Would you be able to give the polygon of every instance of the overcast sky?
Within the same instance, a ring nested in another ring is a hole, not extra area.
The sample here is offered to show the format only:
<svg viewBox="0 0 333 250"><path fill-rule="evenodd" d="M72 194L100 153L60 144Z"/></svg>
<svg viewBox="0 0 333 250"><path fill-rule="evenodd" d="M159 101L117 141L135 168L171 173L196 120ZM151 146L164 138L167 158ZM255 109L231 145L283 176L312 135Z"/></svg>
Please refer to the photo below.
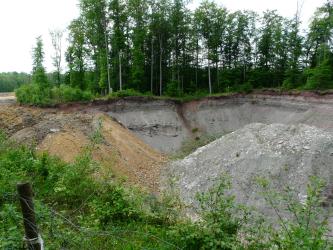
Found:
<svg viewBox="0 0 333 250"><path fill-rule="evenodd" d="M72 19L76 18L79 13L77 6L78 0L0 0L0 30L1 34L0 41L0 72L16 71L21 72L31 72L31 54L32 48L35 44L35 38L41 35L45 45L45 65L48 71L54 70L51 62L52 48L50 38L49 31L55 29L65 29ZM277 9L282 16L289 17L293 16L296 10L297 0L215 0L218 4L228 8L230 10L236 10L247 9L259 12L269 9ZM302 18L304 25L307 24L315 9L323 4L326 0L304 0L304 4L302 12ZM200 1L194 0L190 7L193 8L197 6ZM66 38L64 42L66 47Z"/></svg>

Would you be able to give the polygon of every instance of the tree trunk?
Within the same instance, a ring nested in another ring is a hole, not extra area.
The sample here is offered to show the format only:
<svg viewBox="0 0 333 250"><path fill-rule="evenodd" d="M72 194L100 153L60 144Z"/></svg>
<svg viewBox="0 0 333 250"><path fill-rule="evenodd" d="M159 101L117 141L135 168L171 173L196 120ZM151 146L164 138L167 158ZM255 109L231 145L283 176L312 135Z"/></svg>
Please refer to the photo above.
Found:
<svg viewBox="0 0 333 250"><path fill-rule="evenodd" d="M154 65L154 48L153 43L154 41L152 37L151 46L151 76L150 87L152 95L153 93L153 75L154 71L153 73Z"/></svg>
<svg viewBox="0 0 333 250"><path fill-rule="evenodd" d="M199 59L199 46L198 39L195 41L197 42L196 47L196 66L195 75L196 89L198 86L198 75Z"/></svg>
<svg viewBox="0 0 333 250"><path fill-rule="evenodd" d="M107 25L105 19L104 22L104 32L105 44L105 48L107 64L107 68L108 82L108 92L111 93L112 93L110 77L110 71L109 54L108 40L107 35Z"/></svg>
<svg viewBox="0 0 333 250"><path fill-rule="evenodd" d="M121 59L122 53L121 49L119 52L119 86L121 92L122 90L122 61Z"/></svg>
<svg viewBox="0 0 333 250"><path fill-rule="evenodd" d="M216 76L217 86L219 90L219 73L218 60L216 62Z"/></svg>
<svg viewBox="0 0 333 250"><path fill-rule="evenodd" d="M210 65L210 61L208 57L208 73L209 87L209 92L210 96L212 93L211 78Z"/></svg>
<svg viewBox="0 0 333 250"><path fill-rule="evenodd" d="M160 74L159 93L161 97L162 95L162 82L163 78L162 65L162 57L163 53L162 44L162 39L160 36L160 57L159 59L160 63L159 61Z"/></svg>

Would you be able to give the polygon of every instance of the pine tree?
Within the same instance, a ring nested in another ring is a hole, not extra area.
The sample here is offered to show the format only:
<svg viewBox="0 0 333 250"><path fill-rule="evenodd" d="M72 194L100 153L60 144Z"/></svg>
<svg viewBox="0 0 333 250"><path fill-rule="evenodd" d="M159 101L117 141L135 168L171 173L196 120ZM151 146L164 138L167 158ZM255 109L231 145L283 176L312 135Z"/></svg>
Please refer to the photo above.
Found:
<svg viewBox="0 0 333 250"><path fill-rule="evenodd" d="M43 64L44 60L44 56L43 43L42 39L40 36L36 38L36 47L33 48L32 58L33 60L32 79L33 83L37 84L38 85L43 89L44 89L50 86L49 85Z"/></svg>

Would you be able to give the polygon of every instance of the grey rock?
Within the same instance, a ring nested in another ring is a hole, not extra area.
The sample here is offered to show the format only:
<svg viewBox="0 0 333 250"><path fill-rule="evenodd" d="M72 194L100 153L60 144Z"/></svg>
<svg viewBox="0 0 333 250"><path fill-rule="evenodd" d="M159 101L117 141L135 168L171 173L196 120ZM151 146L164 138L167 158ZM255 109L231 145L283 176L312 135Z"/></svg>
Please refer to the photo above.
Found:
<svg viewBox="0 0 333 250"><path fill-rule="evenodd" d="M306 194L306 186L309 181L309 177L315 175L327 181L327 196L331 195L333 184L333 163L331 155L333 148L333 133L323 131L317 128L302 124L294 125L273 124L269 125L255 123L226 135L215 141L199 149L184 159L171 163L165 170L162 176L163 184L170 178L174 179L179 190L181 198L188 206L197 205L195 195L208 190L217 182L222 174L228 174L232 179L232 185L231 194L235 195L236 201L250 207L254 207L260 212L267 216L274 217L275 213L264 200L256 183L257 177L263 177L268 179L276 191L282 191L287 186L293 188L302 203Z"/></svg>
<svg viewBox="0 0 333 250"><path fill-rule="evenodd" d="M327 131L333 131L333 99L329 98L313 99L309 98L286 96L248 95L242 97L222 98L207 98L200 100L181 103L165 100L153 100L147 101L133 100L120 100L107 107L105 111L118 120L137 135L148 144L154 148L164 153L175 153L181 148L184 141L194 139L203 135L209 135L213 136L225 134L234 131L252 123L260 123L269 124L280 123L288 125L293 124L305 124L317 127ZM299 145L295 144L291 146L291 150L297 150L305 145ZM288 138L279 139L281 145L285 144L288 140Z"/></svg>

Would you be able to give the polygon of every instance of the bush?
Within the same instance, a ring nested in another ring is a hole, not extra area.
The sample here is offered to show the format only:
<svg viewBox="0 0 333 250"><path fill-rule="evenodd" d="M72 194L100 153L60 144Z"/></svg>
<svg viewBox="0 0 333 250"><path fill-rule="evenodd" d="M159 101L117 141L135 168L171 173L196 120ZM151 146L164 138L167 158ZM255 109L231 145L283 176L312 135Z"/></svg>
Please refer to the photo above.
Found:
<svg viewBox="0 0 333 250"><path fill-rule="evenodd" d="M99 178L99 165L92 160L90 147L72 164L63 163L59 159L51 157L46 154L38 155L31 149L21 146L17 147L0 132L0 249L21 249L23 233L22 218L18 205L15 188L16 183L27 180L33 184L37 222L46 246L51 249L195 249L332 249L332 242L325 238L328 232L327 219L321 206L323 202L322 195L324 183L316 178L312 178L308 186L306 199L300 203L294 196L292 190L287 189L286 195L273 197L283 201L295 219L281 222L280 227L261 230L263 223L250 225L249 220L253 216L247 209L236 204L233 196L229 195L230 181L229 177L222 176L220 183L207 192L198 195L200 219L195 222L182 218L180 199L173 192L162 200L142 192L138 192L112 179L105 181ZM263 195L268 202L272 196L266 180L261 180L260 184L264 189ZM98 143L98 139L92 143ZM249 231L244 225L248 225Z"/></svg>
<svg viewBox="0 0 333 250"><path fill-rule="evenodd" d="M260 185L263 190L263 196L267 202L275 212L278 219L279 227L273 227L269 233L268 237L274 249L332 249L333 245L331 240L326 237L329 233L328 221L329 213L323 209L324 199L323 194L325 183L317 177L312 176L307 186L306 196L302 198L296 191L287 186L283 193L278 193L271 189L267 180L263 179L259 180ZM291 217L287 218L281 215L288 213ZM282 207L278 204L282 203Z"/></svg>
<svg viewBox="0 0 333 250"><path fill-rule="evenodd" d="M304 88L309 90L320 89L332 89L333 87L333 78L332 67L330 64L329 60L327 60L318 66L312 69L307 70L306 75L307 73L308 79Z"/></svg>
<svg viewBox="0 0 333 250"><path fill-rule="evenodd" d="M181 159L187 156L192 153L199 148L208 144L212 142L221 136L223 135L203 135L201 136L196 136L195 139L193 139L185 140L182 144L181 148L178 152L173 155L173 158L180 159ZM193 135L197 135L198 132L200 132L198 128L196 128L192 130Z"/></svg>
<svg viewBox="0 0 333 250"><path fill-rule="evenodd" d="M179 86L180 85L178 81L174 80L175 81L170 81L167 85L165 93L166 96L175 97L179 97L183 95L183 94Z"/></svg>
<svg viewBox="0 0 333 250"><path fill-rule="evenodd" d="M253 85L249 82L247 82L243 84L236 87L235 90L237 92L243 93L247 94L252 92L253 90Z"/></svg>
<svg viewBox="0 0 333 250"><path fill-rule="evenodd" d="M94 98L90 91L82 91L81 89L77 88L73 88L67 85L62 85L58 88L59 87L54 87L51 91L51 95L53 100L57 103L67 102L84 101L88 101Z"/></svg>
<svg viewBox="0 0 333 250"><path fill-rule="evenodd" d="M47 106L62 103L68 102L83 101L88 101L93 99L93 94L89 91L83 91L78 88L73 88L66 85L62 85L59 87L48 88L42 89L39 85L35 84L26 84L17 89L16 92L17 101L21 104L24 104L40 106Z"/></svg>
<svg viewBox="0 0 333 250"><path fill-rule="evenodd" d="M116 97L120 97L120 98L124 97L135 96L143 96L145 95L133 89L126 89L124 90L123 90L111 93L112 94L109 94L108 98L111 99Z"/></svg>
<svg viewBox="0 0 333 250"><path fill-rule="evenodd" d="M180 224L175 236L179 239L181 245L181 249L240 249L241 245L238 236L242 224L245 220L245 216L242 215L241 208L235 204L234 197L227 194L227 193L231 186L230 177L222 176L221 181L206 193L198 194L198 200L200 204L200 210L202 217L197 223L190 223Z"/></svg>
<svg viewBox="0 0 333 250"><path fill-rule="evenodd" d="M35 84L25 84L20 87L20 88L16 89L15 93L16 95L17 101L22 104L34 105L39 106L43 106L51 104L51 94L49 90L50 89L42 89L39 85Z"/></svg>

